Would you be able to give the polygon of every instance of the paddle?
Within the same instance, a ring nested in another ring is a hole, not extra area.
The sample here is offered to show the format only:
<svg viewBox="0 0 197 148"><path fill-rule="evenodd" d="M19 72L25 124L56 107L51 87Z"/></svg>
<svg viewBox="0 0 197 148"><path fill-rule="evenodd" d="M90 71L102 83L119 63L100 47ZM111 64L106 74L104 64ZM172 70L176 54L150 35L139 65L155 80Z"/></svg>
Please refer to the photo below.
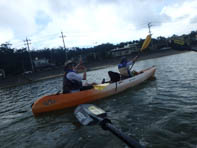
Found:
<svg viewBox="0 0 197 148"><path fill-rule="evenodd" d="M107 115L105 111L100 108L96 107L95 105L87 104L84 104L80 105L75 109L74 114L75 116L82 125L93 125L97 124L101 126L103 130L108 130L111 132L127 144L129 147L134 148L143 148L137 141L121 132L120 130L113 126L111 122L107 117Z"/></svg>
<svg viewBox="0 0 197 148"><path fill-rule="evenodd" d="M150 43L151 41L151 34L147 35L147 36L145 40L142 45L141 49L139 51L137 56L136 57L135 62L137 59L138 57L139 59L140 54L141 56L142 51L146 49ZM133 63L129 70L131 70L135 63L134 61Z"/></svg>

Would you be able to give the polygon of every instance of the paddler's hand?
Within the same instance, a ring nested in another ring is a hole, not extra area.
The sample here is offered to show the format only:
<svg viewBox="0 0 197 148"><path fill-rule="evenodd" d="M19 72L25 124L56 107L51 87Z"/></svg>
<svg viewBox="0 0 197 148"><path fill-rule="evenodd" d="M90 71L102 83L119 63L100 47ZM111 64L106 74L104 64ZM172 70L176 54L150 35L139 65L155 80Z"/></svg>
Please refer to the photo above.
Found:
<svg viewBox="0 0 197 148"><path fill-rule="evenodd" d="M85 66L81 65L80 64L80 69L84 71L85 73L87 70L87 68Z"/></svg>
<svg viewBox="0 0 197 148"><path fill-rule="evenodd" d="M87 70L87 68L85 66L81 65L79 65L76 70L78 72L86 72Z"/></svg>
<svg viewBox="0 0 197 148"><path fill-rule="evenodd" d="M84 70L84 66L82 65L83 63L81 56L79 62L75 67L74 70L80 72L83 70L84 72L83 68Z"/></svg>
<svg viewBox="0 0 197 148"><path fill-rule="evenodd" d="M136 56L135 58L134 56L133 62L135 62L137 60L138 56Z"/></svg>

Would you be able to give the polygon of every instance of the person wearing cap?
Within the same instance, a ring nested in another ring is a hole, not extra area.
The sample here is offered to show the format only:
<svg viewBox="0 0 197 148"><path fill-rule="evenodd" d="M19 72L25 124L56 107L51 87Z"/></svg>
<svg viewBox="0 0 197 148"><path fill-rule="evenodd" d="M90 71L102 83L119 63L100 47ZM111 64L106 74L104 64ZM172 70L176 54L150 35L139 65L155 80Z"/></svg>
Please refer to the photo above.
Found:
<svg viewBox="0 0 197 148"><path fill-rule="evenodd" d="M91 86L83 86L82 84L82 80L86 80L86 67L82 65L82 64L81 60L79 64L75 66L75 64L72 60L68 60L70 61L65 62L64 66L64 70L63 87L63 93L68 93L77 92L83 90L89 89L93 87ZM83 71L83 77L80 75L76 73L80 71Z"/></svg>
<svg viewBox="0 0 197 148"><path fill-rule="evenodd" d="M134 64L138 57L137 55L136 57L134 57L131 61L127 61L129 60L125 57L122 58L119 65L118 64L118 69L120 73L122 79L123 79L133 76L133 73L135 73L135 71L133 72L131 72L129 68L130 68L130 66Z"/></svg>

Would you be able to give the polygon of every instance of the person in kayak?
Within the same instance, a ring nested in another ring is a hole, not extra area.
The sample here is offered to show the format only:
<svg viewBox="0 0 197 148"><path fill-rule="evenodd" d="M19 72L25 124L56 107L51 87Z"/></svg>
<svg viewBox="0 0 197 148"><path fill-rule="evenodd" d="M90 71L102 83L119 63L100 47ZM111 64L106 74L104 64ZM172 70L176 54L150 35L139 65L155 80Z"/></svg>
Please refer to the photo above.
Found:
<svg viewBox="0 0 197 148"><path fill-rule="evenodd" d="M127 58L125 57L122 58L120 64L118 66L119 73L111 71L108 71L108 74L110 78L110 81L111 83L120 81L120 80L128 78L138 74L139 73L133 70L131 73L130 68L130 66L134 64L138 57L137 56L133 58L134 59L128 62Z"/></svg>
<svg viewBox="0 0 197 148"><path fill-rule="evenodd" d="M83 90L85 90L93 88L93 86L91 86L96 83L93 83L92 85L86 84L88 86L83 86L82 84L82 80L86 80L86 67L82 65L82 62L81 62L77 65L75 67L75 63L71 60L70 60L66 62L65 62L64 66L64 70L63 85L63 93L68 93L77 92ZM76 73L80 71L83 71L83 77Z"/></svg>
<svg viewBox="0 0 197 148"><path fill-rule="evenodd" d="M133 70L134 71L130 71L130 66L134 64L136 61L138 57L137 55L136 57L134 57L131 61L127 61L129 60L125 57L122 58L119 65L118 64L118 69L120 73L121 77L121 79L123 79L134 76L135 75L139 73Z"/></svg>

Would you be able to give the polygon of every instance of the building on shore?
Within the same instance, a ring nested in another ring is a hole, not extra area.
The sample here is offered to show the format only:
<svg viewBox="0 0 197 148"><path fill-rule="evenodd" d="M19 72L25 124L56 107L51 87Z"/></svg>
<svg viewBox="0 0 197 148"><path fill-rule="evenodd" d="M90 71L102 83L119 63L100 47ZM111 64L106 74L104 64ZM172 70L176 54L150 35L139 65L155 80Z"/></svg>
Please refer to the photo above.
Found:
<svg viewBox="0 0 197 148"><path fill-rule="evenodd" d="M35 58L37 59L33 60L34 66L36 71L41 71L47 68L49 68L55 65L49 63L49 60L45 58L41 59Z"/></svg>
<svg viewBox="0 0 197 148"><path fill-rule="evenodd" d="M129 44L125 45L125 46L121 48L117 48L113 49L110 51L112 56L114 57L125 56L129 55L138 51L139 49L138 48L138 44Z"/></svg>
<svg viewBox="0 0 197 148"><path fill-rule="evenodd" d="M192 41L196 41L196 38L191 38L191 37L187 35L177 36L176 37L175 35L171 37L170 40L171 47L178 50L190 50Z"/></svg>

